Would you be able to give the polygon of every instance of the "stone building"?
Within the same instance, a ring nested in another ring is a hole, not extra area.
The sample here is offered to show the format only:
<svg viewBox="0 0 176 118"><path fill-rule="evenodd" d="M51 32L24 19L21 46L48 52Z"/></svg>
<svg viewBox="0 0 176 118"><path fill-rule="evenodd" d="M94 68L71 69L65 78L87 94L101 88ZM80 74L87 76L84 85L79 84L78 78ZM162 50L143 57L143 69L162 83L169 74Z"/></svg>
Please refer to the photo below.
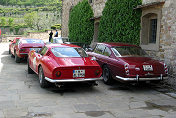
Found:
<svg viewBox="0 0 176 118"><path fill-rule="evenodd" d="M142 9L141 24L140 43L141 47L147 51L150 55L164 61L169 67L171 75L176 75L176 23L176 4L175 0L143 0L141 5L133 9ZM104 9L105 3L108 0L89 0L89 2L92 7L94 14L94 34L94 38L95 42L98 36L97 32L98 32L99 21L101 17L103 9ZM71 8L77 4L77 3L82 0L63 0L62 22L62 36L66 37L67 35L68 37L68 27L69 13Z"/></svg>
<svg viewBox="0 0 176 118"><path fill-rule="evenodd" d="M165 63L170 67L170 71L173 75L174 74L176 73L176 4L175 0L143 0L143 4L139 6L137 6L137 8L142 9L141 24L140 44L142 48L146 50L149 54L153 56L158 57L158 59L165 61Z"/></svg>

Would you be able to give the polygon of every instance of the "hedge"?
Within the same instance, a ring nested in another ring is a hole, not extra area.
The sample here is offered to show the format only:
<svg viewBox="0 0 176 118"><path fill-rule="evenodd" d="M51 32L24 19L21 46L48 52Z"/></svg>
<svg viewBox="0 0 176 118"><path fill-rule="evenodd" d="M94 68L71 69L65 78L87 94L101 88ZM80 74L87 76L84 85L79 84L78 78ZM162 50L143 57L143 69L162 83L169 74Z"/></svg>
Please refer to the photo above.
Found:
<svg viewBox="0 0 176 118"><path fill-rule="evenodd" d="M100 21L99 30L98 40L101 42L122 42L126 43L139 44L140 40L140 24L141 10L135 10L134 8L141 4L143 2L140 0L108 0L106 3L105 7L102 14L103 14Z"/></svg>
<svg viewBox="0 0 176 118"><path fill-rule="evenodd" d="M89 43L91 42L93 38L94 28L94 22L91 20L90 20L93 16L93 11L91 7L88 2L88 0L82 0L84 1L80 2L75 6L71 9L69 21L69 39L74 42L80 42Z"/></svg>

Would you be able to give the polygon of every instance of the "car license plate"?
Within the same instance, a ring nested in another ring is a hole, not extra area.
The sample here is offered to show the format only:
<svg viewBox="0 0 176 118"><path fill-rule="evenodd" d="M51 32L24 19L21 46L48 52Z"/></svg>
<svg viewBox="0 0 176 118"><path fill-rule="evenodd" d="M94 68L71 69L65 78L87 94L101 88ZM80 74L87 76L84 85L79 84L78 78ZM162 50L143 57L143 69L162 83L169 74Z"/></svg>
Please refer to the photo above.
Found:
<svg viewBox="0 0 176 118"><path fill-rule="evenodd" d="M85 77L85 70L73 70L73 77Z"/></svg>
<svg viewBox="0 0 176 118"><path fill-rule="evenodd" d="M36 50L34 51L39 52L41 48L30 48L30 50Z"/></svg>
<svg viewBox="0 0 176 118"><path fill-rule="evenodd" d="M145 71L153 71L153 69L152 65L143 65L144 72Z"/></svg>

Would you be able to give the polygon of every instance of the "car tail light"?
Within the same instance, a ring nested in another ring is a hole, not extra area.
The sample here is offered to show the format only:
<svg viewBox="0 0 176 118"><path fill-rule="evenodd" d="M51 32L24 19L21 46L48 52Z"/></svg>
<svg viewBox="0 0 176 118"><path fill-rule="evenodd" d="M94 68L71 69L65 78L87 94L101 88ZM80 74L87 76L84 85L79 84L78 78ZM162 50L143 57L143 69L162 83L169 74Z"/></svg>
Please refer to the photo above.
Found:
<svg viewBox="0 0 176 118"><path fill-rule="evenodd" d="M129 75L129 68L127 64L124 65L125 69L126 75Z"/></svg>
<svg viewBox="0 0 176 118"><path fill-rule="evenodd" d="M168 74L168 69L166 64L164 62L164 69L166 74Z"/></svg>
<svg viewBox="0 0 176 118"><path fill-rule="evenodd" d="M60 71L56 71L55 74L56 77L60 77L61 76L61 72Z"/></svg>
<svg viewBox="0 0 176 118"><path fill-rule="evenodd" d="M100 70L96 70L95 73L96 77L97 76L100 74Z"/></svg>

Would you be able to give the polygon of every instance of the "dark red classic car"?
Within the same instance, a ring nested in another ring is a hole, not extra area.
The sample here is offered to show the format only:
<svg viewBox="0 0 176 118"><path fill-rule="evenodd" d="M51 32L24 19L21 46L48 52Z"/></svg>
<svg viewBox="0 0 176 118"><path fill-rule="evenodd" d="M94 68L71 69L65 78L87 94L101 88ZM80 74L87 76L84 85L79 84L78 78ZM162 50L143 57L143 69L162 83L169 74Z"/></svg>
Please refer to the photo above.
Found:
<svg viewBox="0 0 176 118"><path fill-rule="evenodd" d="M144 50L143 50L138 46L129 44L121 43L97 43L97 44L93 51L87 53L89 56L96 57L97 62L100 64L103 69L103 79L105 84L111 84L113 79L118 80L124 82L139 82L143 81L144 82L148 81L151 82L151 81L156 82L163 80L163 77L167 77L168 71L167 67L164 63L157 60L155 60L148 56Z"/></svg>
<svg viewBox="0 0 176 118"><path fill-rule="evenodd" d="M94 58L88 56L84 50L80 47L75 45L67 44L48 44L50 45L46 45L38 52L34 51L30 51L28 55L28 72L29 74L34 72L39 75L39 82L41 87L43 88L48 87L49 83L57 83L55 84L70 82L86 82L93 85L97 80L101 80L102 69L101 68Z"/></svg>
<svg viewBox="0 0 176 118"><path fill-rule="evenodd" d="M10 41L9 46L9 54L11 54L11 49L14 48L14 47L16 43L20 38L18 37L17 37L12 40L8 40Z"/></svg>
<svg viewBox="0 0 176 118"><path fill-rule="evenodd" d="M26 58L27 57L30 50L33 50L38 51L45 45L43 41L44 40L38 39L23 38L19 39L12 47L11 45L11 49L10 49L13 56L15 56L15 62L19 63L20 62L22 58Z"/></svg>

